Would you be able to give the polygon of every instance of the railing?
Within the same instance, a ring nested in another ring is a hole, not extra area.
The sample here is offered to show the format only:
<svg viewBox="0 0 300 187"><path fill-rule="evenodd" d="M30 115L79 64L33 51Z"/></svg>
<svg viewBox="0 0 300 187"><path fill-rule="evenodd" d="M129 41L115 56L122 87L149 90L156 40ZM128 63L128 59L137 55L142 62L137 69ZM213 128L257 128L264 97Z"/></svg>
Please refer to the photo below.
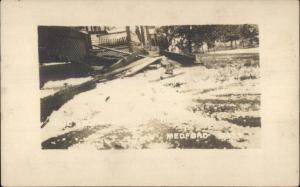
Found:
<svg viewBox="0 0 300 187"><path fill-rule="evenodd" d="M123 45L128 45L128 42L126 37L118 38L105 38L99 37L99 45L113 47Z"/></svg>
<svg viewBox="0 0 300 187"><path fill-rule="evenodd" d="M105 34L92 34L91 37L91 41L92 45L99 45L109 47L127 46L128 46L129 42L126 33L126 31L122 31L120 32Z"/></svg>

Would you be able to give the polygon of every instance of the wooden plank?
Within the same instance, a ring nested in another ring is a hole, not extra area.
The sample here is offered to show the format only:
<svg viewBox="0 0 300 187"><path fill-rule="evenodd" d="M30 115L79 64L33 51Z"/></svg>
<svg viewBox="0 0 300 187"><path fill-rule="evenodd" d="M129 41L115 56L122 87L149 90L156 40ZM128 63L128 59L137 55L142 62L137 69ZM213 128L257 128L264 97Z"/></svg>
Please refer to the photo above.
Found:
<svg viewBox="0 0 300 187"><path fill-rule="evenodd" d="M131 69L133 69L128 72L126 76L130 76L135 74L149 65L155 62L156 61L161 59L163 57L154 57L156 58L150 57L146 57L131 63L125 66L114 70L110 72L103 74L105 75L100 75L96 76L96 79L99 80L105 78L112 77L118 74L128 70ZM137 68L134 68L135 67Z"/></svg>
<svg viewBox="0 0 300 187"><path fill-rule="evenodd" d="M125 60L126 59L122 58L110 66L110 69L114 69L117 68L122 65Z"/></svg>
<svg viewBox="0 0 300 187"><path fill-rule="evenodd" d="M92 46L100 49L104 49L116 52L124 54L130 55L131 53L119 50L118 50L111 48L106 47L98 45L94 45Z"/></svg>
<svg viewBox="0 0 300 187"><path fill-rule="evenodd" d="M113 70L113 71L106 74L103 76L110 76L115 75L122 72L134 67L135 66L136 66L144 62L145 60L146 62L149 57L141 59L129 64L126 66Z"/></svg>
<svg viewBox="0 0 300 187"><path fill-rule="evenodd" d="M142 57L137 56L137 54L134 54L133 52L133 54L125 56L126 57L123 57L118 61L110 66L109 69L111 71L115 70L115 69L123 67L133 62L141 59Z"/></svg>
<svg viewBox="0 0 300 187"><path fill-rule="evenodd" d="M100 49L104 49L116 52L124 54L131 55L132 53L119 50L112 48L102 46L98 45L94 45L92 46ZM147 57L144 55L137 55L141 57Z"/></svg>
<svg viewBox="0 0 300 187"><path fill-rule="evenodd" d="M189 66L187 65L193 65L196 61L196 59L195 55L188 55L182 54L166 51L160 51L161 55L165 55L165 56L182 64L183 65Z"/></svg>
<svg viewBox="0 0 300 187"><path fill-rule="evenodd" d="M157 57L153 58L147 57L149 58L145 58L141 60L139 61L141 62L136 63L134 67L130 68L125 74L126 78L128 76L131 76L139 72L144 69L151 64L157 61L162 59L162 57Z"/></svg>

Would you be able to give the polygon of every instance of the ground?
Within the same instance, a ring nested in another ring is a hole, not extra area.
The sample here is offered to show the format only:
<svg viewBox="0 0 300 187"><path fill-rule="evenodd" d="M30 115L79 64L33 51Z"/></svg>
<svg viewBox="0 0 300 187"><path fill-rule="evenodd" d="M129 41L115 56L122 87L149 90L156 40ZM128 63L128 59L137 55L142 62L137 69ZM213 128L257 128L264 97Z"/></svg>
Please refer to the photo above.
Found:
<svg viewBox="0 0 300 187"><path fill-rule="evenodd" d="M260 133L261 129L260 108L259 64L257 60L243 60L239 59L226 63L213 63L188 67L178 67L174 69L173 75L165 74L165 67L159 67L147 70L132 77L121 78L102 83L98 83L95 89L77 95L58 110L52 113L47 124L42 130L42 148L95 149L120 149L169 148L260 148ZM201 132L209 135L208 137L196 139L167 139L167 133L185 133ZM164 57L164 61L172 61Z"/></svg>

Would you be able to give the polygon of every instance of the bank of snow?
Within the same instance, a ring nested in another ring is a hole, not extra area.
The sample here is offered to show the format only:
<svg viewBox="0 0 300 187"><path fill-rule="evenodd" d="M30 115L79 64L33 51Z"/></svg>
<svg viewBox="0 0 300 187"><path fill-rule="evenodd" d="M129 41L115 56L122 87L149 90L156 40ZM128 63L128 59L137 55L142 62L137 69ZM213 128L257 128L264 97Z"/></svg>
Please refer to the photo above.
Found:
<svg viewBox="0 0 300 187"><path fill-rule="evenodd" d="M41 93L40 97L43 98L52 95L61 90L67 87L68 86L72 86L79 85L90 80L92 80L92 78L90 75L89 77L75 78L70 78L62 80L49 81L45 83L41 89Z"/></svg>

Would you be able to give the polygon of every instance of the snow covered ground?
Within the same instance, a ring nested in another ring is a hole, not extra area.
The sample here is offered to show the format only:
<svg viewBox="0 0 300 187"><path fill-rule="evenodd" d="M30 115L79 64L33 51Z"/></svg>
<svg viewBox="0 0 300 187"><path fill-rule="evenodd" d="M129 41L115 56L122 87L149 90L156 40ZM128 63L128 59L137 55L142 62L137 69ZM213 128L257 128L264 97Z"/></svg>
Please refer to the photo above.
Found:
<svg viewBox="0 0 300 187"><path fill-rule="evenodd" d="M218 66L207 68L203 66L181 67L174 69L173 75L166 74L163 67L143 72L131 77L99 83L95 89L77 95L58 110L52 113L47 124L42 130L42 148L99 149L128 149L133 148L137 149L150 148L258 148L260 144L260 103L259 70L257 66L252 66L241 64L231 64L225 67ZM210 134L208 138L199 140L185 139L167 139L167 133L185 133L200 132Z"/></svg>
<svg viewBox="0 0 300 187"><path fill-rule="evenodd" d="M41 98L43 98L54 94L62 89L63 89L68 86L71 86L78 85L93 79L90 75L89 77L75 78L71 78L62 80L50 81L46 82L41 89Z"/></svg>
<svg viewBox="0 0 300 187"><path fill-rule="evenodd" d="M42 64L42 66L51 66L62 65L71 64L71 62L50 62Z"/></svg>

